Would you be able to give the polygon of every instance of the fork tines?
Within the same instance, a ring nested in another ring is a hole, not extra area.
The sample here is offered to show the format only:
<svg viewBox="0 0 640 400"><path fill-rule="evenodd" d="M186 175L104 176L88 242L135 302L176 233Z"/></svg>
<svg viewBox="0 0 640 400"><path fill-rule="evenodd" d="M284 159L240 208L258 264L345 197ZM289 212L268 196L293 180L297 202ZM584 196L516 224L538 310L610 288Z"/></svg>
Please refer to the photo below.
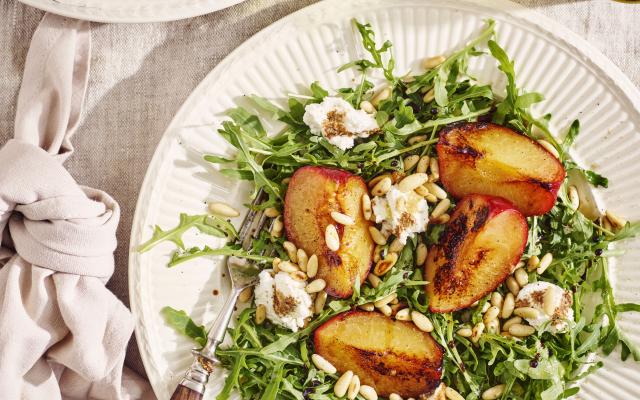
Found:
<svg viewBox="0 0 640 400"><path fill-rule="evenodd" d="M255 210L255 207L263 203L268 197L264 190L260 189L251 204L251 207L248 211L239 230L239 240L244 250L250 250L254 240L262 229L268 218L264 213L264 210Z"/></svg>

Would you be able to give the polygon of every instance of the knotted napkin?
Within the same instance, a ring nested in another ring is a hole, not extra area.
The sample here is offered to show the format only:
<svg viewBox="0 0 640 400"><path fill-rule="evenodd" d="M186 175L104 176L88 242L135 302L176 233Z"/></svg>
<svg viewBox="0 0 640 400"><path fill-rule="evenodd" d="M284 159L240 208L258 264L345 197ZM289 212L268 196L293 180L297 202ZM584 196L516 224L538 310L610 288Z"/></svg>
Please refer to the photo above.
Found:
<svg viewBox="0 0 640 400"><path fill-rule="evenodd" d="M88 77L90 54L90 24L86 22L46 14L33 37L18 98L14 137L0 151L0 231L2 235L0 278L0 399L114 399L142 397L142 389L122 390L122 375L126 346L133 329L133 322L129 310L104 286L114 271L113 252L117 246L115 234L119 218L119 206L107 193L78 185L62 164L73 151L70 140L79 122Z"/></svg>

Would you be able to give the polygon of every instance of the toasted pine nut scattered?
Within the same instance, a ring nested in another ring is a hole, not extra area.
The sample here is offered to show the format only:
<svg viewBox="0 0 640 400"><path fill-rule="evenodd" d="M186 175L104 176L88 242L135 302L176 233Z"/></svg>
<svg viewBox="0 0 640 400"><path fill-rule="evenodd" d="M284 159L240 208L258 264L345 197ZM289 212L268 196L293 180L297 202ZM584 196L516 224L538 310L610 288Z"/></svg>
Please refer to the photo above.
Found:
<svg viewBox="0 0 640 400"><path fill-rule="evenodd" d="M436 56L424 59L422 63L422 67L425 69L432 69L438 66L443 63L446 59L443 55L439 55L437 56Z"/></svg>
<svg viewBox="0 0 640 400"><path fill-rule="evenodd" d="M292 242L286 241L283 244L283 246L286 251L289 258L292 263L296 263L298 262L297 257L297 247Z"/></svg>
<svg viewBox="0 0 640 400"><path fill-rule="evenodd" d="M540 316L539 315L539 311L537 309L530 307L520 307L514 309L514 314L517 316L527 319L535 319Z"/></svg>
<svg viewBox="0 0 640 400"><path fill-rule="evenodd" d="M425 185L429 191L433 194L439 199L445 199L447 198L447 194L441 187L436 184L432 182L430 182L426 184Z"/></svg>
<svg viewBox="0 0 640 400"><path fill-rule="evenodd" d="M389 252L394 252L398 253L403 249L404 245L400 242L399 238L395 238L392 242L389 247Z"/></svg>
<svg viewBox="0 0 640 400"><path fill-rule="evenodd" d="M306 266L306 272L308 277L311 278L315 277L317 273L318 269L318 259L317 257L314 253L308 260Z"/></svg>
<svg viewBox="0 0 640 400"><path fill-rule="evenodd" d="M545 314L550 317L554 314L556 309L561 302L563 293L554 289L554 287L549 287L545 292L543 298L543 309Z"/></svg>
<svg viewBox="0 0 640 400"><path fill-rule="evenodd" d="M347 394L347 398L350 400L354 400L357 396L359 392L360 386L360 380L358 376L354 375L349 385L348 391Z"/></svg>
<svg viewBox="0 0 640 400"><path fill-rule="evenodd" d="M536 270L539 275L543 274L550 265L553 260L553 255L550 253L546 253L542 258L539 263Z"/></svg>
<svg viewBox="0 0 640 400"><path fill-rule="evenodd" d="M411 312L411 318L414 324L421 330L425 332L431 332L434 328L432 323L427 316L415 310Z"/></svg>
<svg viewBox="0 0 640 400"><path fill-rule="evenodd" d="M378 396L376 391L373 387L366 385L361 385L360 387L359 394L366 400L377 400Z"/></svg>
<svg viewBox="0 0 640 400"><path fill-rule="evenodd" d="M388 304L395 299L397 299L397 293L394 292L386 296L381 299L374 302L374 307L378 308L384 305Z"/></svg>
<svg viewBox="0 0 640 400"><path fill-rule="evenodd" d="M491 306L492 305L488 302L485 302L482 307L481 312L484 313L488 311L488 310Z"/></svg>
<svg viewBox="0 0 640 400"><path fill-rule="evenodd" d="M353 377L353 371L347 371L339 377L334 386L334 392L336 396L341 397L345 396L348 390L349 385Z"/></svg>
<svg viewBox="0 0 640 400"><path fill-rule="evenodd" d="M360 104L360 108L363 112L364 111L369 114L372 114L376 112L376 110L372 103L368 101L362 101Z"/></svg>
<svg viewBox="0 0 640 400"><path fill-rule="evenodd" d="M410 175L409 175L400 181L397 186L400 191L405 192L409 192L413 190L419 186L421 186L429 180L427 173L415 173Z"/></svg>
<svg viewBox="0 0 640 400"><path fill-rule="evenodd" d="M249 287L244 288L239 295L238 300L243 303L247 302L252 298L253 294L253 287L251 286L247 286Z"/></svg>
<svg viewBox="0 0 640 400"><path fill-rule="evenodd" d="M419 195L423 197L430 195L430 193L426 187L422 186L419 186L413 190Z"/></svg>
<svg viewBox="0 0 640 400"><path fill-rule="evenodd" d="M373 178L369 180L367 184L370 189L374 187L382 180L387 177L391 179L391 174L389 173L385 173L376 176Z"/></svg>
<svg viewBox="0 0 640 400"><path fill-rule="evenodd" d="M386 177L381 180L371 189L371 193L375 196L382 196L386 194L390 189L392 185L392 181L390 177Z"/></svg>
<svg viewBox="0 0 640 400"><path fill-rule="evenodd" d="M422 142L427 140L427 136L425 135L417 135L419 136L414 136L408 139L408 144L411 145L415 144L419 142Z"/></svg>
<svg viewBox="0 0 640 400"><path fill-rule="evenodd" d="M531 326L522 324L514 324L509 327L509 331L508 332L512 335L518 337L524 337L529 336L535 333L535 329Z"/></svg>
<svg viewBox="0 0 640 400"><path fill-rule="evenodd" d="M278 269L281 271L288 273L294 272L299 270L299 269L296 264L293 263L289 261L281 261L278 265Z"/></svg>
<svg viewBox="0 0 640 400"><path fill-rule="evenodd" d="M491 296L490 301L491 305L495 306L496 307L501 308L503 301L503 296L498 292L493 292Z"/></svg>
<svg viewBox="0 0 640 400"><path fill-rule="evenodd" d="M424 196L427 201L427 202L431 203L435 203L439 200L438 199L436 196L429 192L430 193Z"/></svg>
<svg viewBox="0 0 640 400"><path fill-rule="evenodd" d="M611 224L614 228L619 229L623 228L626 224L626 221L622 218L615 214L609 210L606 210L605 213L606 219L608 219Z"/></svg>
<svg viewBox="0 0 640 400"><path fill-rule="evenodd" d="M392 311L393 311L389 305L382 305L382 306L377 308L382 314L388 317L392 315Z"/></svg>
<svg viewBox="0 0 640 400"><path fill-rule="evenodd" d="M323 310L328 296L326 291L319 291L314 301L314 313L316 314L320 314Z"/></svg>
<svg viewBox="0 0 640 400"><path fill-rule="evenodd" d="M514 296L518 294L520 290L520 287L518 283L513 276L508 276L505 282L506 286L508 289Z"/></svg>
<svg viewBox="0 0 640 400"><path fill-rule="evenodd" d="M420 158L416 168L416 172L421 173L426 173L429 166L429 160L430 160L429 156L425 155L421 157Z"/></svg>
<svg viewBox="0 0 640 400"><path fill-rule="evenodd" d="M283 235L282 234L284 226L281 216L279 216L274 219L271 229L271 236L275 237L279 237Z"/></svg>
<svg viewBox="0 0 640 400"><path fill-rule="evenodd" d="M375 307L373 303L367 303L363 304L358 306L358 307L363 310L369 312L374 311Z"/></svg>
<svg viewBox="0 0 640 400"><path fill-rule="evenodd" d="M265 208L264 213L265 215L270 218L274 218L280 215L280 211L277 209L273 207L270 207L266 209Z"/></svg>
<svg viewBox="0 0 640 400"><path fill-rule="evenodd" d="M289 181L290 183L291 178L289 177L282 179L281 182L283 185L288 185Z"/></svg>
<svg viewBox="0 0 640 400"><path fill-rule="evenodd" d="M236 217L240 215L239 211L229 205L225 203L219 202L208 202L208 209L211 214L213 214L224 217Z"/></svg>
<svg viewBox="0 0 640 400"><path fill-rule="evenodd" d="M447 198L443 198L436 206L432 211L431 215L432 216L430 217L435 219L440 217L441 216L446 213L446 212L449 208L451 204L451 201Z"/></svg>
<svg viewBox="0 0 640 400"><path fill-rule="evenodd" d="M512 314L514 310L515 306L515 299L513 294L511 293L507 293L503 301L503 303L501 313L501 318L505 319L509 318Z"/></svg>
<svg viewBox="0 0 640 400"><path fill-rule="evenodd" d="M348 226L356 224L353 218L345 214L339 212L333 211L332 213L331 211L331 216L334 221L342 225Z"/></svg>
<svg viewBox="0 0 640 400"><path fill-rule="evenodd" d="M340 241L338 233L336 227L331 224L326 227L325 234L325 241L328 248L332 251L337 251L340 247Z"/></svg>
<svg viewBox="0 0 640 400"><path fill-rule="evenodd" d="M399 395L395 393L391 393L388 398L390 400L403 400L403 398Z"/></svg>
<svg viewBox="0 0 640 400"><path fill-rule="evenodd" d="M487 325L492 321L497 319L498 316L500 312L500 309L496 306L491 306L485 313L483 317L483 322Z"/></svg>
<svg viewBox="0 0 640 400"><path fill-rule="evenodd" d="M277 273L279 270L279 265L282 261L279 257L275 257L272 262L272 267L275 273Z"/></svg>
<svg viewBox="0 0 640 400"><path fill-rule="evenodd" d="M465 398L458 392L454 389L450 387L446 387L445 390L445 395L448 400L465 400Z"/></svg>
<svg viewBox="0 0 640 400"><path fill-rule="evenodd" d="M460 336L467 338L472 336L473 332L471 328L465 327L464 328L460 328L456 333Z"/></svg>
<svg viewBox="0 0 640 400"><path fill-rule="evenodd" d="M612 231L613 229L612 225L608 218L605 217L607 216L602 216L601 219L601 224L604 229L608 231Z"/></svg>
<svg viewBox="0 0 640 400"><path fill-rule="evenodd" d="M434 158L430 158L430 168L433 179L434 182L438 180L439 178L439 166L438 159Z"/></svg>
<svg viewBox="0 0 640 400"><path fill-rule="evenodd" d="M382 246L386 244L387 240L387 238L375 227L370 225L369 230L369 231L374 242L377 244Z"/></svg>
<svg viewBox="0 0 640 400"><path fill-rule="evenodd" d="M445 213L437 217L432 219L431 222L435 224L445 224L449 222L451 217L450 215Z"/></svg>
<svg viewBox="0 0 640 400"><path fill-rule="evenodd" d="M306 274L302 271L298 270L299 271L290 272L289 274L294 280L301 281L306 281L308 278Z"/></svg>
<svg viewBox="0 0 640 400"><path fill-rule="evenodd" d="M386 100L390 97L392 92L391 88L387 87L384 87L376 93L372 99L371 98L371 103L374 107L378 107L378 106L382 101Z"/></svg>
<svg viewBox="0 0 640 400"><path fill-rule="evenodd" d="M370 197L366 194L367 193L363 194L361 199L363 215L365 219L366 220L370 220L372 215L372 209Z"/></svg>
<svg viewBox="0 0 640 400"><path fill-rule="evenodd" d="M498 334L500 331L500 323L498 319L494 319L490 321L486 324L486 326L487 332L491 334Z"/></svg>
<svg viewBox="0 0 640 400"><path fill-rule="evenodd" d="M482 393L482 399L485 400L493 400L497 399L502 396L507 385L503 384L499 384L488 389Z"/></svg>
<svg viewBox="0 0 640 400"><path fill-rule="evenodd" d="M435 90L434 88L430 88L424 95L423 98L423 102L425 103L429 103L435 99Z"/></svg>
<svg viewBox="0 0 640 400"><path fill-rule="evenodd" d="M322 291L326 286L326 281L323 279L315 279L306 286L305 291L308 293L316 293Z"/></svg>
<svg viewBox="0 0 640 400"><path fill-rule="evenodd" d="M539 139L541 140L537 140L537 142L556 158L559 159L560 156L557 149L549 142L543 139Z"/></svg>
<svg viewBox="0 0 640 400"><path fill-rule="evenodd" d="M540 262L540 260L538 256L537 255L533 255L527 262L527 270L530 272L535 271L538 266Z"/></svg>
<svg viewBox="0 0 640 400"><path fill-rule="evenodd" d="M416 252L416 256L415 263L416 261L416 266L422 266L425 262L428 254L428 250L426 244L421 242L417 245Z"/></svg>
<svg viewBox="0 0 640 400"><path fill-rule="evenodd" d="M405 308L400 310L396 313L395 318L400 321L410 321L411 319L411 311L409 308Z"/></svg>
<svg viewBox="0 0 640 400"><path fill-rule="evenodd" d="M578 191L576 187L576 186L571 185L568 189L568 196L571 207L575 210L579 208L580 204L580 199Z"/></svg>
<svg viewBox="0 0 640 400"><path fill-rule="evenodd" d="M266 317L266 306L263 304L259 304L256 308L255 319L255 323L259 325L263 323L265 321Z"/></svg>
<svg viewBox="0 0 640 400"><path fill-rule="evenodd" d="M515 270L514 275L515 279L521 288L528 284L529 278L527 273L523 268L519 268Z"/></svg>
<svg viewBox="0 0 640 400"><path fill-rule="evenodd" d="M479 322L473 327L472 332L471 341L476 344L479 340L485 328L485 324L483 322Z"/></svg>
<svg viewBox="0 0 640 400"><path fill-rule="evenodd" d="M398 259L398 253L388 253L385 258L377 262L374 268L374 273L379 276L381 276L385 274L394 266Z"/></svg>
<svg viewBox="0 0 640 400"><path fill-rule="evenodd" d="M412 169L418 162L420 158L420 156L416 155L410 155L406 157L403 160L404 171L406 172Z"/></svg>
<svg viewBox="0 0 640 400"><path fill-rule="evenodd" d="M328 361L325 358L318 354L312 354L311 359L314 365L320 370L325 372L326 373L333 374L337 372L337 369Z"/></svg>
<svg viewBox="0 0 640 400"><path fill-rule="evenodd" d="M523 319L521 317L517 316L511 318L505 322L504 323L502 328L503 330L508 332L510 326L511 326L514 324L522 324Z"/></svg>
<svg viewBox="0 0 640 400"><path fill-rule="evenodd" d="M367 279L373 288L377 288L380 284L382 282L380 278L377 275L373 274L368 274Z"/></svg>
<svg viewBox="0 0 640 400"><path fill-rule="evenodd" d="M308 257L304 249L298 248L296 254L297 258L298 266L301 270L302 271L306 272L307 269Z"/></svg>

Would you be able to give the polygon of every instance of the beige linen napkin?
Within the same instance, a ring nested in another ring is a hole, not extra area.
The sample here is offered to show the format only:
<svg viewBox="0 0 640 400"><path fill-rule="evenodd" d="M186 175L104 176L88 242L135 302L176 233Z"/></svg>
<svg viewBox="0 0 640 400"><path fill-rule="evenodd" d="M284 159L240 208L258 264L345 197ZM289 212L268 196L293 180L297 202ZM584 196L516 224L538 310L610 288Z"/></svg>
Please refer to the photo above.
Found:
<svg viewBox="0 0 640 400"><path fill-rule="evenodd" d="M117 246L115 233L119 218L119 205L107 194L98 190L79 186L61 164L73 151L70 139L79 121L88 77L90 54L90 23L46 14L32 40L19 93L14 136L0 151L0 230L3 239L0 255L3 265L0 269L0 399L108 399L141 398L147 388L135 378L127 377L128 389L122 389L123 368L126 346L133 329L133 321L128 309L104 286L114 271L113 252Z"/></svg>

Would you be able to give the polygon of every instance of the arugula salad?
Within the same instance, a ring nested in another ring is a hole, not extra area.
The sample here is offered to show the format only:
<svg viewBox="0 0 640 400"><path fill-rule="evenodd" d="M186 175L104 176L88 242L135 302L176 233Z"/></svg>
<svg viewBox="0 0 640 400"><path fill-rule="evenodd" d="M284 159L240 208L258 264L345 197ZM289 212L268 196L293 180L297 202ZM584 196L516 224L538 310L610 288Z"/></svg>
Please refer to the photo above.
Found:
<svg viewBox="0 0 640 400"><path fill-rule="evenodd" d="M377 43L370 24L353 22L367 57L344 65L337 72L356 71L360 79L354 86L330 90L314 81L307 92L290 96L285 109L260 96L247 96L252 106L233 108L217 133L238 150L234 159L208 153L203 159L219 166L219 173L252 183L268 197L259 207L274 222L260 233L249 252L234 243L238 233L227 217L238 215L232 207L217 203L201 215L180 215L179 225L167 230L156 227L151 238L139 247L141 253L166 240L177 245L168 267L174 267L197 257L235 256L251 260L263 268L257 287L242 294L245 305L227 334L228 344L216 352L228 372L219 400L238 392L243 399L492 399L567 399L579 393L578 382L604 365L595 353L607 355L620 346L622 359L640 360L640 352L616 324L619 313L640 312L640 305L615 303L607 259L620 254L611 244L637 235L640 225L627 222L612 212L588 212L584 203L587 196L567 176L606 188L608 179L573 162L569 151L581 128L578 119L564 132L551 133L551 114L536 116L529 109L545 97L517 86L514 63L498 43L493 21L488 20L471 41L447 55L426 58L420 71L403 74L395 69L392 42ZM467 72L470 59L492 58L506 78L506 90L499 93ZM206 342L206 329L169 304L162 312L167 323L202 347ZM189 247L181 238L190 229L229 240L223 248ZM266 132L265 118L285 124L280 132Z"/></svg>

